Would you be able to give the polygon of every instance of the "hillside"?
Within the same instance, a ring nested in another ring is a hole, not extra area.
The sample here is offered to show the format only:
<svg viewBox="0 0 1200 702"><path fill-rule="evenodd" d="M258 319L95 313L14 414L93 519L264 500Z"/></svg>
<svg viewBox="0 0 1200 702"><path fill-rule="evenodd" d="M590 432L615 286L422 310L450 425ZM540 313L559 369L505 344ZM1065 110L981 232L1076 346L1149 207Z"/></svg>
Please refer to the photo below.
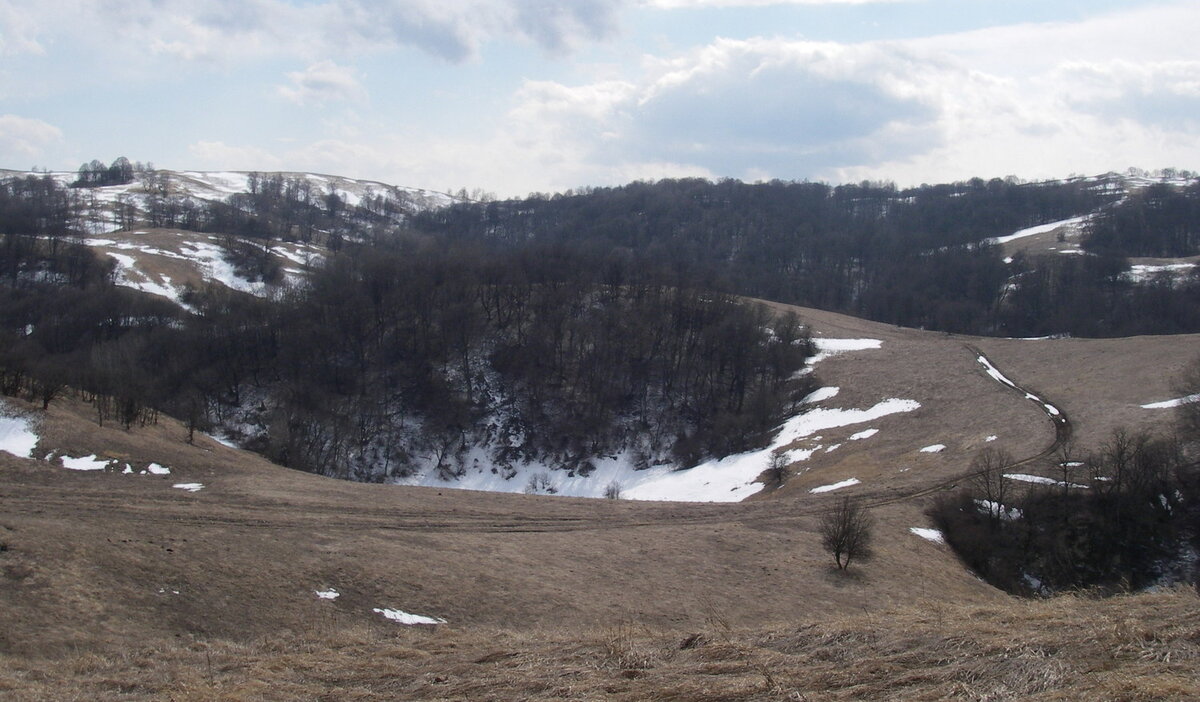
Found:
<svg viewBox="0 0 1200 702"><path fill-rule="evenodd" d="M1106 603L1013 600L966 573L948 548L915 535L932 494L966 470L974 448L993 443L1021 457L1036 455L1056 438L1046 411L990 377L969 346L981 349L1004 375L1061 409L1083 443L1101 440L1115 425L1160 423L1163 412L1139 407L1171 396L1169 373L1196 336L1097 340L991 340L903 329L812 310L800 310L818 339L879 339L879 347L833 354L816 364L825 386L841 388L818 405L829 410L869 407L890 397L915 399L921 408L811 435L792 448L814 449L802 473L769 495L732 505L594 500L348 483L291 471L202 437L188 445L186 429L169 418L128 430L95 424L93 408L72 397L54 401L47 413L11 400L9 406L31 419L40 438L31 460L0 453L4 508L0 526L3 610L10 614L0 641L0 688L29 699L51 699L76 688L95 698L292 698L322 694L409 695L439 699L574 696L696 698L701 690L730 699L761 699L793 690L833 698L865 698L991 695L997 698L1074 697L1084 690L1141 698L1185 698L1195 694L1194 643L1187 635L1194 594L1140 595ZM845 575L833 571L816 533L817 516L844 493L867 496L877 519L877 558ZM413 631L373 610L394 610L446 621L426 631ZM65 456L116 459L109 469L81 472L56 465ZM810 490L850 478L862 483L828 493ZM879 433L848 443L849 436L868 427ZM151 463L171 472L138 474ZM947 447L937 454L920 450L937 442ZM678 643L701 632L684 651ZM196 492L172 486L201 483Z"/></svg>

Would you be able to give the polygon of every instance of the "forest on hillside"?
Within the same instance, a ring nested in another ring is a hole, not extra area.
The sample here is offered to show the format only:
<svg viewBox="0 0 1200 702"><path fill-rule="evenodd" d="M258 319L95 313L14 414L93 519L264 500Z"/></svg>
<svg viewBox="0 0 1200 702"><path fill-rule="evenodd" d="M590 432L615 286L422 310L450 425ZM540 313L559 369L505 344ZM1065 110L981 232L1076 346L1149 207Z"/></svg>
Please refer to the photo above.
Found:
<svg viewBox="0 0 1200 702"><path fill-rule="evenodd" d="M1115 178L1031 183L999 178L900 190L886 182L832 186L819 183L668 180L500 202L466 203L418 214L412 226L433 236L511 247L548 242L578 247L598 255L660 261L691 270L715 287L733 293L832 310L899 325L981 335L1038 336L1053 334L1104 336L1200 331L1200 274L1182 280L1165 277L1142 285L1127 276L1129 256L1182 256L1196 254L1200 217L1200 187L1153 186L1126 197ZM1091 256L1019 256L1010 263L990 240L1027 227L1094 213L1084 245Z"/></svg>
<svg viewBox="0 0 1200 702"><path fill-rule="evenodd" d="M810 389L811 379L797 376L813 348L798 320L701 286L698 280L666 267L613 259L603 266L572 248L545 245L499 251L397 233L346 242L301 284L264 300L213 284L188 295L188 311L169 301L113 285L113 261L102 262L70 233L68 199L48 179L30 178L4 184L0 204L14 211L0 243L0 384L5 392L48 402L67 385L82 390L95 403L99 422L152 422L155 410L165 410L199 428L215 423L241 429L243 443L288 466L359 480L384 480L431 467L449 477L464 471L470 450L483 446L498 470L534 460L586 475L592 458L627 451L638 466L667 462L689 465L759 444Z"/></svg>
<svg viewBox="0 0 1200 702"><path fill-rule="evenodd" d="M160 409L200 427L223 426L249 445L285 465L360 480L383 480L431 466L449 477L466 469L473 447L484 446L494 467L541 461L587 474L592 457L629 452L637 465L689 464L753 447L803 396L813 381L798 373L813 348L799 319L772 317L744 295L803 304L914 327L1006 336L1109 335L1200 331L1200 274L1138 282L1129 275L1127 256L1195 253L1200 187L1151 186L1128 194L1104 178L1037 183L992 179L900 190L892 185L670 180L507 201L465 202L424 210L394 191L350 199L296 175L249 174L246 191L207 202L180 193L171 174L120 159L109 167L92 161L68 188L46 175L0 180L0 390L47 401L69 384L95 400L98 421L149 422ZM277 284L265 299L213 285L189 291L184 306L118 286L113 260L99 258L82 242L99 210L93 189L133 182L103 214L120 228L161 228L218 234L227 259L245 279ZM1003 257L992 237L1090 213L1084 256ZM300 283L286 284L270 251L278 240L322 245L329 253Z"/></svg>

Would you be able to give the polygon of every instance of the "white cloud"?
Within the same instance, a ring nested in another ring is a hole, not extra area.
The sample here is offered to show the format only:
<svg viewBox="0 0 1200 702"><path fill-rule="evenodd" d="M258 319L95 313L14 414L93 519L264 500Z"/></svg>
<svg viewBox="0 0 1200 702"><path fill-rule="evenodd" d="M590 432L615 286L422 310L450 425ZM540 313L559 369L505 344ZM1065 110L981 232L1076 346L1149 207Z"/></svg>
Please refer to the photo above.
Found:
<svg viewBox="0 0 1200 702"><path fill-rule="evenodd" d="M279 86L276 92L286 99L300 105L325 105L331 103L360 102L366 98L366 92L355 75L355 71L351 68L340 66L331 61L326 60L309 65L304 71L290 72L286 75L291 84Z"/></svg>
<svg viewBox="0 0 1200 702"><path fill-rule="evenodd" d="M0 56L20 54L44 54L44 48L37 40L35 24L29 14L10 0L0 0Z"/></svg>
<svg viewBox="0 0 1200 702"><path fill-rule="evenodd" d="M0 153L34 157L42 155L44 148L63 141L63 135L60 129L43 121L10 114L0 115Z"/></svg>
<svg viewBox="0 0 1200 702"><path fill-rule="evenodd" d="M838 182L891 178L906 184L991 175L1049 177L1122 168L1129 165L1195 167L1200 161L1200 144L1194 137L1200 118L1200 49L1189 39L1190 27L1200 26L1200 5L1177 3L1107 15L1080 22L1016 26L910 40L845 44L770 39L720 40L678 55L646 58L639 77L573 85L548 82L529 83L517 95L512 117L519 133L554 143L560 152L588 161L596 176L637 169L641 163L677 164L690 170L744 178L821 178Z"/></svg>
<svg viewBox="0 0 1200 702"><path fill-rule="evenodd" d="M511 115L519 132L539 141L554 141L559 152L575 154L597 165L620 172L639 168L638 164L683 164L693 171L748 177L793 175L801 168L812 169L896 152L907 153L932 137L927 124L938 103L922 78L940 66L892 45L857 45L758 39L744 41L724 39L680 57L647 60L640 82L609 81L572 87L550 82L526 83Z"/></svg>
<svg viewBox="0 0 1200 702"><path fill-rule="evenodd" d="M314 57L410 46L453 62L476 56L485 42L509 36L531 41L549 52L560 52L585 41L600 40L616 32L617 12L627 0L579 0L569 3L540 0L321 0L299 3L282 0L196 0L186 3L168 3L157 0L112 0L102 3L86 0L0 0L0 53L35 52L43 46L45 38L67 36L112 52L145 52L187 60L231 61L239 57L273 55Z"/></svg>

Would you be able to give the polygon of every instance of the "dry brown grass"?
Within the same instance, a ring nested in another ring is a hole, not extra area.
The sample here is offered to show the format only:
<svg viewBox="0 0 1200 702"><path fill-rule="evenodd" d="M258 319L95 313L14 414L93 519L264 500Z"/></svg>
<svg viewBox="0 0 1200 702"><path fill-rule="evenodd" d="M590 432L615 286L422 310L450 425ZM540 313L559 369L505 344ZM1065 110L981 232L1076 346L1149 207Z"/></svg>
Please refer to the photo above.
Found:
<svg viewBox="0 0 1200 702"><path fill-rule="evenodd" d="M1179 590L1098 600L1082 596L1040 601L1012 601L986 606L920 602L878 614L800 618L771 627L744 630L715 622L688 636L625 622L590 632L571 629L539 633L480 629L416 629L351 626L315 629L241 643L222 640L169 641L105 654L83 652L52 660L0 657L0 692L27 700L110 699L238 700L365 699L511 700L518 699L712 700L1069 700L1186 700L1200 696L1200 602L1193 591Z"/></svg>

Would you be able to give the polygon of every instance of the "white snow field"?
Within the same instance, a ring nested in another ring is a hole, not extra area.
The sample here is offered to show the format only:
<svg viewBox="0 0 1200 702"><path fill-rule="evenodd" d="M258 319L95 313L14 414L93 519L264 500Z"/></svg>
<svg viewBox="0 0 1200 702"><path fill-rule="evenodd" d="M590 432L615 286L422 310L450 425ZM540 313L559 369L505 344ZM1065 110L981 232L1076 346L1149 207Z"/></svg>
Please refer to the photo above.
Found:
<svg viewBox="0 0 1200 702"><path fill-rule="evenodd" d="M31 458L35 447L40 438L32 429L31 422L26 418L10 415L7 405L0 401L0 413L6 413L0 419L0 451L4 451L20 458Z"/></svg>
<svg viewBox="0 0 1200 702"><path fill-rule="evenodd" d="M1079 226L1087 220L1090 215L1084 215L1068 219L1026 228L1006 236L991 238L992 242L998 245L1002 245L1016 240L1052 231L1066 226L1071 233L1078 231Z"/></svg>
<svg viewBox="0 0 1200 702"><path fill-rule="evenodd" d="M768 466L774 451L783 450L789 462L804 461L826 446L787 449L790 445L802 439L813 439L818 432L875 421L888 415L910 412L920 408L920 402L890 397L864 409L814 408L790 418L777 429L774 439L764 448L705 462L684 471L661 465L642 470L634 469L631 454L595 457L591 462L595 468L585 477L538 463L515 465L508 471L493 467L487 450L477 447L469 452L464 464L470 466L462 477L446 479L431 467L397 480L396 484L502 492L524 492L533 480L537 485L537 492L564 496L601 498L609 486L619 487L620 498L652 501L737 502L764 489L765 484L755 481ZM813 362L837 353L880 348L882 341L875 339L815 339L820 350ZM811 404L837 396L838 388L828 387L812 392L805 401ZM868 430L857 435L860 439L873 435L878 430Z"/></svg>

